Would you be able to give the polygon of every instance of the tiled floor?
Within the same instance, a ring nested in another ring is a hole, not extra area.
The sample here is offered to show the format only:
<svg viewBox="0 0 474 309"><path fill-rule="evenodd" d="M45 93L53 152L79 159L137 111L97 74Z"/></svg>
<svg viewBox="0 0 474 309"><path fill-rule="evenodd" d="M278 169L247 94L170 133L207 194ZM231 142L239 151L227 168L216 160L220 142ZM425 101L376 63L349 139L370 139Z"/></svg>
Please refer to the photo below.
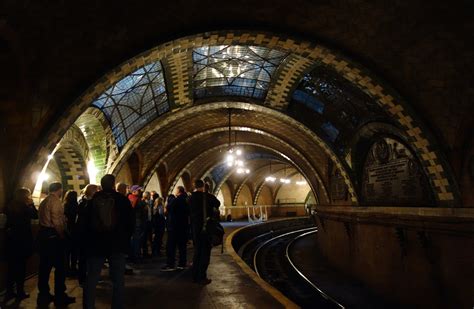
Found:
<svg viewBox="0 0 474 309"><path fill-rule="evenodd" d="M125 307L130 308L261 308L281 308L280 304L246 275L225 251L222 255L219 248L214 248L212 252L211 263L208 273L209 278L213 280L211 284L204 286L197 285L192 283L190 269L173 272L161 272L160 268L164 262L164 258L155 258L147 260L142 264L135 265L133 274L126 275ZM103 277L104 281L98 285L96 308L110 308L111 292L111 284L107 277L107 270L103 270ZM36 308L37 278L33 277L26 282L26 290L32 296L19 304L10 304L4 308ZM82 308L82 290L78 285L76 280L67 279L67 294L76 297L76 303L67 308ZM226 226L227 235L240 224L231 223ZM189 245L189 261L192 255L192 245Z"/></svg>

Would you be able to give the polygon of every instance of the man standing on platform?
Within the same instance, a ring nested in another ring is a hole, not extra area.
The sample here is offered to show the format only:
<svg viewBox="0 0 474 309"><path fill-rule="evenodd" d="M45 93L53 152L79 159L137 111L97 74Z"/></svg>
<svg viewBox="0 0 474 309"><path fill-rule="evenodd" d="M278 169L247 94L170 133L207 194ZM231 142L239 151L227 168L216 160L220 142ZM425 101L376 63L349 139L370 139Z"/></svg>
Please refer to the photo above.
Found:
<svg viewBox="0 0 474 309"><path fill-rule="evenodd" d="M129 250L130 240L134 227L134 221L133 212L130 201L123 195L115 191L115 176L108 174L102 177L101 181L102 191L97 192L93 197L88 208L87 221L88 230L87 237L87 278L83 293L84 303L84 308L88 308L93 309L95 304L96 286L99 280L102 267L106 259L109 261L109 272L113 285L112 308L123 308L125 263L125 256Z"/></svg>
<svg viewBox="0 0 474 309"><path fill-rule="evenodd" d="M168 235L166 253L167 251L167 264L160 270L165 271L171 271L175 270L176 251L176 247L178 247L179 255L179 260L177 269L186 269L187 257L186 247L188 239L189 225L189 206L187 202L187 195L184 186L178 186L176 190L177 195L168 206L168 213L169 217L168 228Z"/></svg>
<svg viewBox="0 0 474 309"><path fill-rule="evenodd" d="M39 222L40 228L38 234L40 257L38 280L38 286L39 292L37 300L38 307L46 306L53 301L58 306L64 306L75 302L75 298L70 297L66 294L65 275L65 239L66 219L64 213L64 208L61 200L63 192L62 184L58 182L54 182L49 185L49 194L41 203L39 207ZM49 280L50 273L53 267L55 268L55 294L54 298L50 293Z"/></svg>
<svg viewBox="0 0 474 309"><path fill-rule="evenodd" d="M210 261L210 255L212 247L209 236L204 228L204 223L207 217L218 216L220 203L218 199L212 194L205 192L205 183L201 180L196 180L194 184L195 190L189 199L194 247L193 266L192 273L194 282L201 284L208 284L212 281L207 276L207 271Z"/></svg>

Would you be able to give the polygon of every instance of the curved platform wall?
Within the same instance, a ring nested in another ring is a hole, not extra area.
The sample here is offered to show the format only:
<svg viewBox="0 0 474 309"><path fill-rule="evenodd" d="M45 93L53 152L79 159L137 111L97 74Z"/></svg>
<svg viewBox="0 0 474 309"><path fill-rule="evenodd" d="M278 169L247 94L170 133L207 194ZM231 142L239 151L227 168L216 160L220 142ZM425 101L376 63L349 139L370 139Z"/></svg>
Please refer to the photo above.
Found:
<svg viewBox="0 0 474 309"><path fill-rule="evenodd" d="M423 307L436 308L471 308L474 302L474 212L470 209L395 208L389 207L318 207L313 209L313 215L319 228L317 235L318 248L331 264L340 270L358 278L386 298Z"/></svg>

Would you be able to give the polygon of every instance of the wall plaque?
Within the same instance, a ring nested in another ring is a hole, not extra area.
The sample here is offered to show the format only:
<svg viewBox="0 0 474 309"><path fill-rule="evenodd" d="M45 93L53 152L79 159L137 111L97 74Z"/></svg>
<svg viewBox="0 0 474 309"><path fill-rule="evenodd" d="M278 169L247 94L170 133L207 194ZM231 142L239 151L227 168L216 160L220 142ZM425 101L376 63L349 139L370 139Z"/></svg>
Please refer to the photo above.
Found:
<svg viewBox="0 0 474 309"><path fill-rule="evenodd" d="M417 160L411 153L407 147L397 140L390 138L382 138L375 142L369 150L363 170L362 195L364 203L371 205L387 205L396 206L401 205L416 206L431 205L431 195L421 167L419 165Z"/></svg>

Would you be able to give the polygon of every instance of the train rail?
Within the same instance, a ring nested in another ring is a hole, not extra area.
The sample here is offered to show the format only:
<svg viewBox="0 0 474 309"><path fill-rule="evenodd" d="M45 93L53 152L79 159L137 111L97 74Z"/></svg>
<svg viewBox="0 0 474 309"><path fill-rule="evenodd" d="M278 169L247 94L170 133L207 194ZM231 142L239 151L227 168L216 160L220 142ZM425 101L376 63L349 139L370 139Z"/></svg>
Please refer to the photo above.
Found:
<svg viewBox="0 0 474 309"><path fill-rule="evenodd" d="M291 229L272 231L263 234L253 238L245 243L239 251L240 256L253 268L257 275L279 290L297 304L303 308L345 308L343 305L325 293L303 273L292 260L290 252L296 240L306 237L318 232L316 227L307 227L305 228Z"/></svg>

